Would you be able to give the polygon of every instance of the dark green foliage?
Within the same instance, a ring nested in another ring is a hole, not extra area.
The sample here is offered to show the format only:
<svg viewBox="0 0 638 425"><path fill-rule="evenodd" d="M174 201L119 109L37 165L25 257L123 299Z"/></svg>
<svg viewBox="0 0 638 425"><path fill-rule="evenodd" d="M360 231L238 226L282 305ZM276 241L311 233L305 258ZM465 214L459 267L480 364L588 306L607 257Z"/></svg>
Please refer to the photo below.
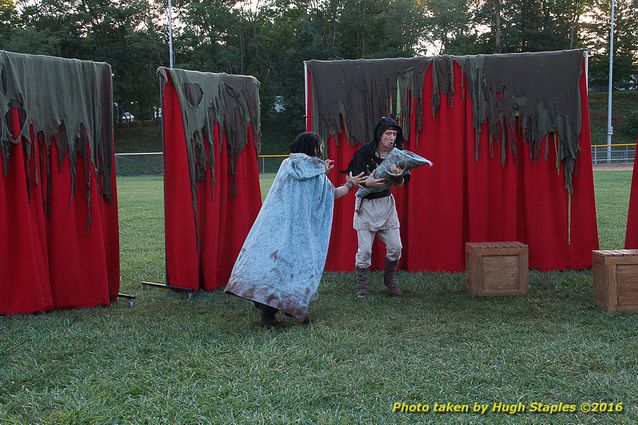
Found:
<svg viewBox="0 0 638 425"><path fill-rule="evenodd" d="M619 131L623 134L630 136L628 137L635 136L638 138L638 109L633 109L635 110L629 112L624 118L623 122L618 126Z"/></svg>
<svg viewBox="0 0 638 425"><path fill-rule="evenodd" d="M151 119L152 106L157 105L159 89L155 70L167 60L165 31L157 23L161 9L153 3L146 0L118 1L94 0L42 0L24 5L6 43L2 43L2 48L22 53L43 54L104 62L108 62L113 69L114 100L119 106L118 112L130 111L139 119ZM117 113L116 121L120 122Z"/></svg>
<svg viewBox="0 0 638 425"><path fill-rule="evenodd" d="M515 1L493 0L263 0L256 2L225 0L174 0L175 31L174 40L176 67L211 72L251 74L261 81L262 131L285 141L284 146L305 128L303 61L311 59L349 59L412 56L416 54L469 54L550 50L586 47L590 50L590 80L592 88L606 87L609 52L609 26L610 2L606 0ZM114 100L118 105L116 118L123 112L131 112L137 119L152 120L152 107L160 104L156 68L169 65L165 13L166 1L152 0L49 0L19 1L17 10L12 0L0 0L0 48L25 53L37 53L110 62L114 71ZM638 72L638 10L631 0L616 0L616 23L614 85L617 89L635 89ZM275 112L276 100L285 110Z"/></svg>
<svg viewBox="0 0 638 425"><path fill-rule="evenodd" d="M612 104L613 110L612 115L613 119L612 124L614 128L613 143L620 144L635 143L638 135L638 122L636 122L636 111L638 111L638 91L615 91L613 97ZM590 112L591 134L592 144L607 144L607 106L608 98L607 93L590 93L589 98Z"/></svg>
<svg viewBox="0 0 638 425"><path fill-rule="evenodd" d="M7 49L11 34L17 23L18 19L18 15L13 0L0 0L0 49Z"/></svg>
<svg viewBox="0 0 638 425"><path fill-rule="evenodd" d="M157 124L146 123L142 126L134 123L120 126L115 128L116 152L158 152L162 150L161 129ZM614 132L613 143L635 143L638 132L638 123L636 123L636 111L638 111L638 91L615 91L613 101ZM606 132L607 128L607 93L589 93L589 99L591 134L592 144L607 144ZM288 134L284 125L274 125L263 129L262 144L262 154L287 154L289 145L296 134ZM280 117L280 114L272 113L275 118ZM274 122L263 119L262 122Z"/></svg>
<svg viewBox="0 0 638 425"><path fill-rule="evenodd" d="M631 4L630 0L615 1L614 69L613 74L614 88L637 88L638 68L638 8ZM603 88L607 91L608 79L609 51L609 41L611 2L604 0L595 0L593 7L598 13L587 14L590 20L584 25L583 44L589 47L591 55L590 62L590 86Z"/></svg>

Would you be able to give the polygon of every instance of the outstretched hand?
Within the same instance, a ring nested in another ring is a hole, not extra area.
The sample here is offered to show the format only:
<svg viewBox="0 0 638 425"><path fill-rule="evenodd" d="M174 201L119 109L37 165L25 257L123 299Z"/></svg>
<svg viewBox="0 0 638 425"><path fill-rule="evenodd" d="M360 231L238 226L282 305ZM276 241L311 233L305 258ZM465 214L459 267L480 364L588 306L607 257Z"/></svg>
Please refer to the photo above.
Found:
<svg viewBox="0 0 638 425"><path fill-rule="evenodd" d="M335 161L330 159L326 159L324 162L326 169L326 174L330 172L334 167Z"/></svg>
<svg viewBox="0 0 638 425"><path fill-rule="evenodd" d="M351 171L346 177L346 182L351 182L356 186L358 186L362 184L367 180L368 176L365 176L363 172L362 172L355 176L352 175Z"/></svg>

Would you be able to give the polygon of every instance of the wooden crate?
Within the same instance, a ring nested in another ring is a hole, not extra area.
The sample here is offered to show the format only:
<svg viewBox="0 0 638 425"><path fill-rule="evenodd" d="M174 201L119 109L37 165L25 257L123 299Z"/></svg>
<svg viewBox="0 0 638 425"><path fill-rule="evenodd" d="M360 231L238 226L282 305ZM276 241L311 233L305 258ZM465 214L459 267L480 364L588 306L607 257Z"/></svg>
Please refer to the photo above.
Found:
<svg viewBox="0 0 638 425"><path fill-rule="evenodd" d="M605 311L638 311L638 250L633 249L629 250L592 250L593 269L593 292L595 303Z"/></svg>
<svg viewBox="0 0 638 425"><path fill-rule="evenodd" d="M477 296L508 295L515 295L526 294L528 290L528 245L518 242L466 242L466 269L468 274L467 287L470 295Z"/></svg>

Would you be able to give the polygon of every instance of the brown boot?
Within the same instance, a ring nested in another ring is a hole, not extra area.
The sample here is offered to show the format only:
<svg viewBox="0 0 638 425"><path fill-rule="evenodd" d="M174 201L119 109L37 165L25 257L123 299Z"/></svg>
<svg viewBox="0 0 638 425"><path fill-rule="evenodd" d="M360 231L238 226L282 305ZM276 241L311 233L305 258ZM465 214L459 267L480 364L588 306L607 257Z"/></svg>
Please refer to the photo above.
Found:
<svg viewBox="0 0 638 425"><path fill-rule="evenodd" d="M401 295L401 291L398 285L397 270L398 260L394 261L390 261L386 259L385 261L384 276L384 284L389 290L390 296L397 296Z"/></svg>
<svg viewBox="0 0 638 425"><path fill-rule="evenodd" d="M356 267L356 293L358 298L366 298L368 295L368 268L362 268Z"/></svg>

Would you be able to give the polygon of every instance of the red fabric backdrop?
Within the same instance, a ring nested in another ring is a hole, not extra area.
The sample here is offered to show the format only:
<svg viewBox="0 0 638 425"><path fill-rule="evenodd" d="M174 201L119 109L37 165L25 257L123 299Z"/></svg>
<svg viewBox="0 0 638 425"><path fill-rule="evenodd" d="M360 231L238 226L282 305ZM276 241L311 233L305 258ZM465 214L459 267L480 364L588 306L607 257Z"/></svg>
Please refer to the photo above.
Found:
<svg viewBox="0 0 638 425"><path fill-rule="evenodd" d="M627 221L625 245L625 249L638 249L638 175L635 164L638 157L638 150L637 148L635 155L632 179ZM638 144L638 134L635 142Z"/></svg>
<svg viewBox="0 0 638 425"><path fill-rule="evenodd" d="M205 181L197 182L197 231L192 205L189 167L180 105L174 85L170 81L165 84L163 95L164 115L164 178L167 282L171 285L195 290L202 289L209 291L222 287L227 283L237 256L261 206L258 162L251 128L249 127L248 142L237 159L235 174L231 174L229 168L229 155L225 135L219 141L219 128L215 126L215 182L212 188L209 168ZM197 245L197 236L199 236L199 252ZM234 184L237 190L233 195Z"/></svg>
<svg viewBox="0 0 638 425"><path fill-rule="evenodd" d="M580 83L582 118L583 125L579 140L580 150L573 179L574 190L571 200L564 186L563 167L557 172L553 135L543 142L542 153L546 143L550 143L548 159L531 159L528 144L518 143L516 161L509 151L506 165L501 165L500 146L489 149L487 125L483 128L480 145L479 160L475 162L475 134L472 125L471 97L467 91L468 84L462 85L463 75L461 68L454 64L454 106L449 106L446 96L442 94L440 110L433 119L429 104L432 97L432 71L427 72L423 86L422 130L417 140L408 140L404 147L429 159L435 164L413 170L411 181L403 188L393 188L397 202L404 248L400 266L409 271L443 271L456 272L465 270L465 242L517 240L529 244L529 267L542 270L579 269L591 267L591 250L598 248L586 79L583 71ZM356 233L352 228L354 196L336 202L326 270L353 271L356 248ZM336 169L345 169L356 148L349 145L341 133L337 143L332 137L328 142L328 157L336 161ZM381 268L384 253L379 242L375 242L372 268ZM312 131L311 90L309 85L307 107L307 128ZM334 184L342 184L344 177L334 171L330 177ZM412 116L410 134L415 134L416 118Z"/></svg>
<svg viewBox="0 0 638 425"><path fill-rule="evenodd" d="M11 147L8 169L0 171L0 277L0 312L6 314L39 312L57 308L90 307L116 301L120 282L119 241L115 172L112 177L113 199L111 203L105 202L99 194L94 168L90 164L90 211L92 222L87 232L88 205L86 198L87 188L84 158L78 156L76 186L72 196L70 163L68 155L63 159L62 167L58 167L58 153L54 138L51 142L51 181L47 181L44 160L44 143L33 142L31 159L27 161L23 149L23 142ZM19 134L18 110L11 110L11 125L14 138ZM49 202L49 213L45 213L44 198ZM7 176L1 177L6 170Z"/></svg>

